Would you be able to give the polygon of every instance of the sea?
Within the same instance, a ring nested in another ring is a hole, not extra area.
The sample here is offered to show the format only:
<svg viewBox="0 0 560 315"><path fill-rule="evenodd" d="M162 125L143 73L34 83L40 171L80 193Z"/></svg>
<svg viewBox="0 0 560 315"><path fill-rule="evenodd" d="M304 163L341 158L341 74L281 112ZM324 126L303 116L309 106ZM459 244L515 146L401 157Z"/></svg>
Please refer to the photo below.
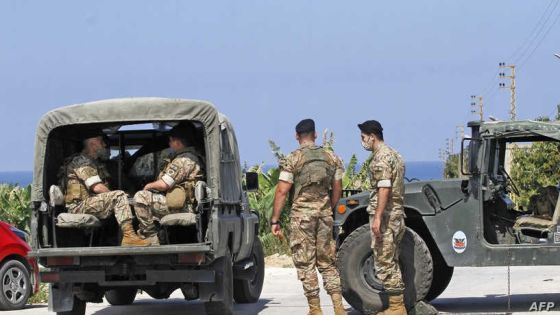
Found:
<svg viewBox="0 0 560 315"><path fill-rule="evenodd" d="M406 162L406 170L405 177L409 180L416 179L420 180L441 179L443 176L443 162L439 161L412 161L410 162ZM0 172L0 183L5 184L12 184L22 186L30 185L32 181L32 171L14 171L12 172Z"/></svg>

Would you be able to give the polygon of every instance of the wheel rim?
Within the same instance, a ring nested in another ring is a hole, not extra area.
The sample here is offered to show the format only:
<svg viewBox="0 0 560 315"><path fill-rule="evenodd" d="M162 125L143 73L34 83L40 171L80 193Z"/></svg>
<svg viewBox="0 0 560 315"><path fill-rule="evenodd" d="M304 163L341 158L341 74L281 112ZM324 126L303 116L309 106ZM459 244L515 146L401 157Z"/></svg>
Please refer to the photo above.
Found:
<svg viewBox="0 0 560 315"><path fill-rule="evenodd" d="M24 273L21 269L16 267L13 267L8 269L4 276L2 280L2 291L6 299L12 304L18 304L24 300L28 286L28 284Z"/></svg>
<svg viewBox="0 0 560 315"><path fill-rule="evenodd" d="M375 270L373 257L371 254L364 257L360 265L360 275L363 282L374 289L380 291L383 289L382 285L375 275Z"/></svg>

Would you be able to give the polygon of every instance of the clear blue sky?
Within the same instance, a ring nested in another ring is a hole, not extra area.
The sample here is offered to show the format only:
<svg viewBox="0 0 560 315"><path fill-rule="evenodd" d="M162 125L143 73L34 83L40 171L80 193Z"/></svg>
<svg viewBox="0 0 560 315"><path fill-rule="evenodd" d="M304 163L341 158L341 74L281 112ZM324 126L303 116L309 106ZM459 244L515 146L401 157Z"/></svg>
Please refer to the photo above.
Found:
<svg viewBox="0 0 560 315"><path fill-rule="evenodd" d="M547 8L552 9L549 25L560 15L560 8L547 1L301 1L91 1L41 1L5 0L0 3L0 149L0 171L31 170L35 127L42 114L59 106L100 99L131 96L154 96L204 99L212 102L231 119L236 128L243 161L275 163L266 140L273 139L286 151L294 149L293 127L301 118L314 117L319 129L329 128L336 133L338 153L347 161L354 151L362 159L367 155L360 147L357 123L367 119L378 119L385 127L386 141L399 150L408 161L435 160L447 137L455 137L456 126L474 118L470 113L469 96L488 90L485 112L500 118L508 118L509 96L507 91L493 92L499 81L493 82L499 61L514 62L517 51L539 27L537 23ZM558 86L560 62L552 53L560 52L560 21L550 31L532 55L518 70L518 117L526 118L553 114L560 97Z"/></svg>

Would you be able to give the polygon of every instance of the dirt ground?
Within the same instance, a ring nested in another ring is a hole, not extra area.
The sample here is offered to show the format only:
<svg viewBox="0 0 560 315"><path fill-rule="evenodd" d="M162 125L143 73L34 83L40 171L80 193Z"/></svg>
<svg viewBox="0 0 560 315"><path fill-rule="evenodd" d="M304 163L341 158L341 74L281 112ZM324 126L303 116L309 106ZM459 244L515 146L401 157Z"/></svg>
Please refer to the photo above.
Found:
<svg viewBox="0 0 560 315"><path fill-rule="evenodd" d="M287 268L294 268L293 262L291 257L287 255L274 254L269 256L265 257L265 265L268 269L268 267Z"/></svg>

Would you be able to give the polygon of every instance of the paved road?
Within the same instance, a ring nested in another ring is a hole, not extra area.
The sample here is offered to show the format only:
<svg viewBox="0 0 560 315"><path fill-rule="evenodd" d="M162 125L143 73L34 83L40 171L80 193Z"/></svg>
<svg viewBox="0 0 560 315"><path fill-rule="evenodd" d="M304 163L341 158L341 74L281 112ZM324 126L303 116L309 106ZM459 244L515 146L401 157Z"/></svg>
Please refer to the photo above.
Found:
<svg viewBox="0 0 560 315"><path fill-rule="evenodd" d="M441 313L506 313L508 301L507 294L507 267L490 267L488 268L456 268L454 276L447 290L437 299L432 303ZM248 305L235 305L235 314L256 314L271 315L290 314L294 315L306 314L307 310L306 300L303 296L300 283L296 279L295 269L287 268L267 268L265 284L259 303ZM511 274L511 309L515 312L528 312L534 302L553 302L555 306L550 313L560 313L560 267L513 267ZM183 300L180 291L176 291L169 300L155 300L146 295L139 296L133 305L112 307L106 303L100 304L87 304L87 314L103 315L186 314L205 314L203 305L198 302L188 302ZM31 314L36 315L49 314L46 305L37 305L18 312L1 312L0 315L17 314ZM325 315L332 314L330 299L322 290L322 303ZM360 314L346 305L351 315Z"/></svg>

